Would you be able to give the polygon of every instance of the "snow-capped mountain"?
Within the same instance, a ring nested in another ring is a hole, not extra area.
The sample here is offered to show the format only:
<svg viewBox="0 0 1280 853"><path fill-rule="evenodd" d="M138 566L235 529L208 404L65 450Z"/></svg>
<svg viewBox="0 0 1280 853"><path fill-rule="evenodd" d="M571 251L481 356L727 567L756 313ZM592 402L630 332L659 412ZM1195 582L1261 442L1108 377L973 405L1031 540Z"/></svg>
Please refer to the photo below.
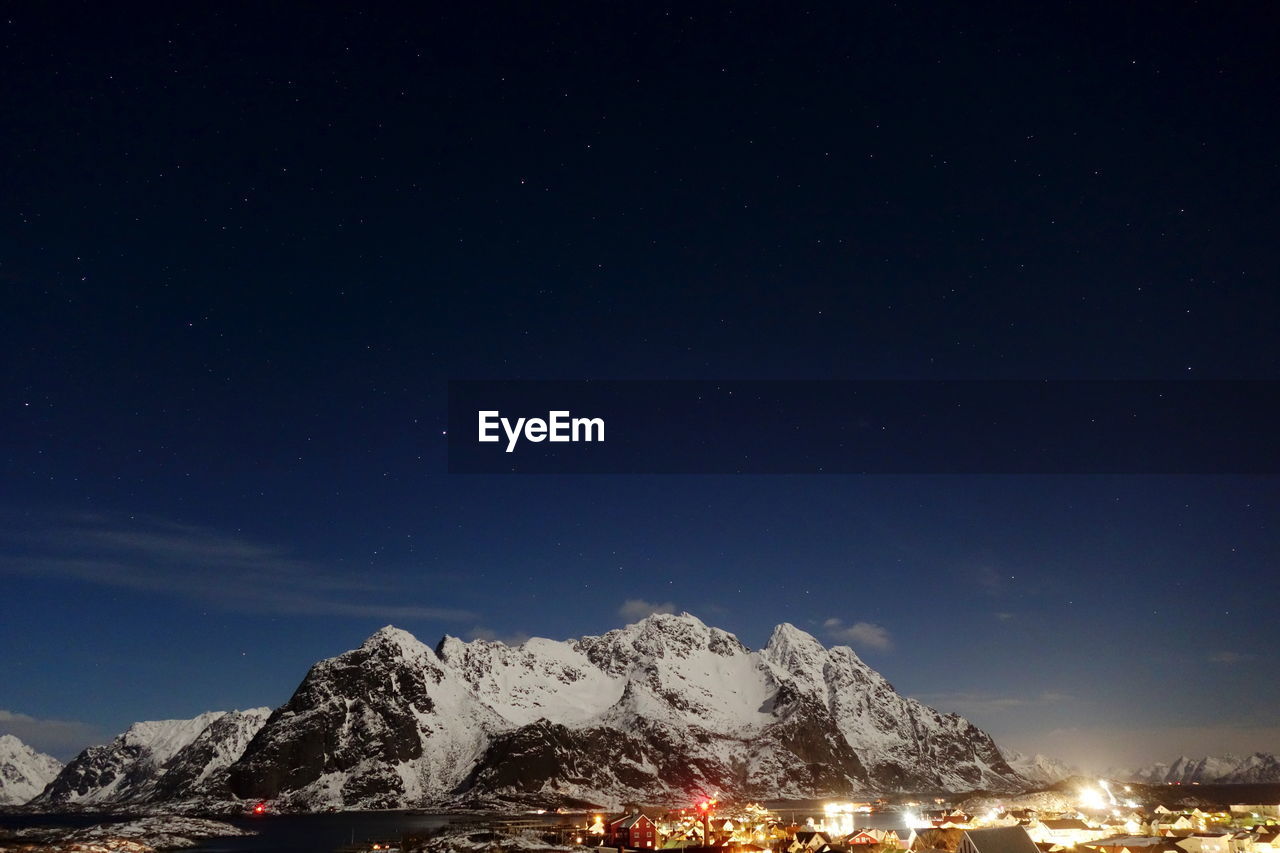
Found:
<svg viewBox="0 0 1280 853"><path fill-rule="evenodd" d="M274 711L212 712L190 720L138 723L109 744L90 748L69 764L34 802L45 807L166 803L213 809L266 798L282 809L368 808L515 803L619 805L626 802L660 802L710 792L757 798L826 796L858 791L1016 789L1027 784L986 734L955 714L942 714L900 694L847 647L826 648L812 636L786 623L776 628L764 649L752 651L731 634L684 614L656 615L606 634L565 641L531 639L517 646L444 637L434 649L394 626L379 630L358 648L314 665L286 704Z"/></svg>
<svg viewBox="0 0 1280 853"><path fill-rule="evenodd" d="M1170 764L1158 763L1131 773L1132 780L1152 784L1181 783L1267 783L1280 782L1280 759L1269 753L1257 752L1245 757L1230 755L1193 759L1182 755Z"/></svg>
<svg viewBox="0 0 1280 853"><path fill-rule="evenodd" d="M49 782L55 778L64 765L56 759L48 755L37 752L13 735L0 735L0 805L14 805L26 803L41 793Z"/></svg>
<svg viewBox="0 0 1280 853"><path fill-rule="evenodd" d="M32 805L47 807L141 803L225 796L225 777L228 767L240 757L251 738L264 723L270 711L266 707L246 711L208 712L192 719L138 722L108 744L89 747L62 769Z"/></svg>
<svg viewBox="0 0 1280 853"><path fill-rule="evenodd" d="M752 652L730 634L683 615L657 615L601 636L561 642L535 638L517 646L445 637L434 650L399 629L383 628L357 649L314 666L288 703L273 714L230 771L230 788L238 797L275 799L288 808L381 807L452 802L618 803L666 799L704 790L752 796L814 796L858 790L1012 788L1025 784L986 734L956 715L942 714L899 694L845 646L827 650L815 638L790 625L778 626L765 649Z"/></svg>
<svg viewBox="0 0 1280 853"><path fill-rule="evenodd" d="M1081 773L1078 769L1058 759L1039 754L1029 755L1010 750L1001 751L1010 766L1020 775L1036 785L1048 786Z"/></svg>

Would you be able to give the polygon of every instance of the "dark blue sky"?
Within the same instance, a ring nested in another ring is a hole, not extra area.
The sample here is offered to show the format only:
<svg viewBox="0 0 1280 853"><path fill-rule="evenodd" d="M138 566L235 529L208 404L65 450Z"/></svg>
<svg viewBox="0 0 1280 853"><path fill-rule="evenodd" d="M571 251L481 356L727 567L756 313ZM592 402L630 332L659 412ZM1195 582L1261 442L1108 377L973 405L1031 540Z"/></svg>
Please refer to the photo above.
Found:
<svg viewBox="0 0 1280 853"><path fill-rule="evenodd" d="M3 24L0 238L0 435L0 726L62 753L135 720L282 702L313 660L345 650L388 621L421 635L569 636L606 630L653 605L686 609L758 646L782 620L854 645L903 691L968 715L1011 744L1101 763L1156 759L1178 751L1279 748L1275 654L1276 479L1265 477L463 477L444 474L445 381L452 378L1279 378L1275 70L1258 16L1195 5L946 8L875 4L687 9L582 7L324 11L295 7L129 15L91 6L13 11Z"/></svg>

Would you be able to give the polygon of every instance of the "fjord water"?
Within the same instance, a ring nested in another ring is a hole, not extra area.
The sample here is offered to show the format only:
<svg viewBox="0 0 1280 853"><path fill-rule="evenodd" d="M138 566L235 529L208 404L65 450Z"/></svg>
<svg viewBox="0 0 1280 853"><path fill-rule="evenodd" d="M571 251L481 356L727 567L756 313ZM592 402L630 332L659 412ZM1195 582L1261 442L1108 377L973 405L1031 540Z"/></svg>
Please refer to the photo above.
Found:
<svg viewBox="0 0 1280 853"><path fill-rule="evenodd" d="M379 840L398 840L403 834L429 830L443 826L458 818L452 815L418 814L399 812L341 812L329 814L287 815L233 818L229 822L259 833L253 836L209 839L195 849L207 853L313 853L329 853L347 844Z"/></svg>

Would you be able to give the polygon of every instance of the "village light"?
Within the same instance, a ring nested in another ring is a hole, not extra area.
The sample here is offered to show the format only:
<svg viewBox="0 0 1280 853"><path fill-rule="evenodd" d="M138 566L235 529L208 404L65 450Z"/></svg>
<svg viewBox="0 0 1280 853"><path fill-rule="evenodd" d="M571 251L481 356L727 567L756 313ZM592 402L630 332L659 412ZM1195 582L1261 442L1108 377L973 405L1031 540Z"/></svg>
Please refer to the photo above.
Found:
<svg viewBox="0 0 1280 853"><path fill-rule="evenodd" d="M855 803L830 803L824 804L824 810L825 818L823 822L823 830L837 832L842 835L850 835L854 829L854 822L853 815L856 810Z"/></svg>
<svg viewBox="0 0 1280 853"><path fill-rule="evenodd" d="M1080 799L1080 803L1082 807L1093 810L1098 810L1105 809L1108 804L1102 792L1096 789L1088 788L1081 791Z"/></svg>

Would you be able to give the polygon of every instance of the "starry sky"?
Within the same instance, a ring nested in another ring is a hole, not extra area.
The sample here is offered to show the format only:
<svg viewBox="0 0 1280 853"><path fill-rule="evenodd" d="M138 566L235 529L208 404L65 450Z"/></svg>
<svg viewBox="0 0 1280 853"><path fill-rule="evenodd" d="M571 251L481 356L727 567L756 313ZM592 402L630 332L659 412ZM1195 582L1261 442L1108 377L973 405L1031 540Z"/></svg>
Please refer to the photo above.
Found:
<svg viewBox="0 0 1280 853"><path fill-rule="evenodd" d="M135 721L284 702L309 666L393 622L432 644L442 634L512 640L600 633L655 611L687 610L759 647L782 620L853 648L905 693L968 716L1006 744L1101 768L1217 751L1279 750L1277 478L1257 475L487 476L446 473L449 379L1280 379L1275 66L1261 9L1200 4L932 4L871 2L767 5L429 4L327 10L284 4L136 12L91 3L9 9L0 23L0 354L0 726L63 758Z"/></svg>

